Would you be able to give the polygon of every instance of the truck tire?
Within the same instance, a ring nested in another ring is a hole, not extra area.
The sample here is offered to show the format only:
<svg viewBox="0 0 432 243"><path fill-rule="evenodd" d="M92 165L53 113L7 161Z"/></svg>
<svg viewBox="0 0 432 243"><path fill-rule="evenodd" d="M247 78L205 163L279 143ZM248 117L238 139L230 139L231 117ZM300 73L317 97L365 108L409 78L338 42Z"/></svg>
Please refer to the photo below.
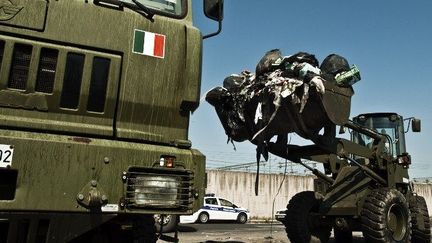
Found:
<svg viewBox="0 0 432 243"><path fill-rule="evenodd" d="M323 198L321 194L310 191L305 191L294 195L287 206L287 211L284 223L289 240L293 243L305 243L309 242L320 243L328 242L331 232L331 226L319 225L311 217L310 212L318 212L320 204Z"/></svg>
<svg viewBox="0 0 432 243"><path fill-rule="evenodd" d="M156 231L155 220L153 215L138 215L134 217L133 224L133 243L156 243L157 241Z"/></svg>
<svg viewBox="0 0 432 243"><path fill-rule="evenodd" d="M344 230L334 229L334 233L335 243L352 243L353 239L352 231L350 230Z"/></svg>
<svg viewBox="0 0 432 243"><path fill-rule="evenodd" d="M361 213L361 223L363 234L366 242L390 242L395 243L410 242L411 233L410 220L411 220L410 213L407 202L403 194L395 189L383 188L372 190L372 192L366 197Z"/></svg>
<svg viewBox="0 0 432 243"><path fill-rule="evenodd" d="M198 217L198 222L204 224L208 222L209 221L209 217L208 213L204 212L201 212Z"/></svg>
<svg viewBox="0 0 432 243"><path fill-rule="evenodd" d="M423 196L413 195L410 199L409 207L411 212L411 222L412 232L411 239L413 243L431 243L431 228L430 219L428 213L427 205Z"/></svg>
<svg viewBox="0 0 432 243"><path fill-rule="evenodd" d="M163 217L159 214L155 214L154 219L155 217L155 222L156 230L159 234L162 226L162 233L168 233L176 231L178 224L178 216L176 215L164 215L164 217Z"/></svg>

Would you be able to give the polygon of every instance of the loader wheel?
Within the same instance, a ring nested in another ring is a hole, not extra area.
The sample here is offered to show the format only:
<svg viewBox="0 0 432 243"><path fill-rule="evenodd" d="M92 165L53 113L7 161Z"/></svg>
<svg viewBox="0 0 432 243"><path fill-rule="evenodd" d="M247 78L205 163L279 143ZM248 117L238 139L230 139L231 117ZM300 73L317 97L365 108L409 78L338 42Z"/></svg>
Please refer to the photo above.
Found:
<svg viewBox="0 0 432 243"><path fill-rule="evenodd" d="M423 196L413 195L410 199L409 207L411 212L412 233L411 237L413 243L431 243L431 228L430 219L428 213L427 205Z"/></svg>
<svg viewBox="0 0 432 243"><path fill-rule="evenodd" d="M310 242L323 243L328 241L331 233L331 226L321 225L311 213L317 213L321 202L322 202L323 196L312 191L304 191L293 196L287 207L287 213L284 222L289 240L293 243L305 243Z"/></svg>
<svg viewBox="0 0 432 243"><path fill-rule="evenodd" d="M407 202L403 194L394 189L385 188L381 188L372 191L366 198L361 214L361 221L363 234L366 242L390 242L395 243L410 242L411 231L410 222L410 213Z"/></svg>

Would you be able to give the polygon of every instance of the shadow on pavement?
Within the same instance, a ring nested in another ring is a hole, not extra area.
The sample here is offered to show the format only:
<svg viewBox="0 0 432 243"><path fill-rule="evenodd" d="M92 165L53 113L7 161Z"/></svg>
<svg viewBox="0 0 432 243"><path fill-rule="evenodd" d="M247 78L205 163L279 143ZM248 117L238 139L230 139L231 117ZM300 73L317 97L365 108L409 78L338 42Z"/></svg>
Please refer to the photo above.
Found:
<svg viewBox="0 0 432 243"><path fill-rule="evenodd" d="M209 241L199 242L202 243L245 243L247 242L239 241L215 241L211 240Z"/></svg>
<svg viewBox="0 0 432 243"><path fill-rule="evenodd" d="M364 237L358 236L353 236L353 240L352 243L363 243L365 242L363 238ZM334 238L332 238L327 242L330 243L335 243L335 242Z"/></svg>
<svg viewBox="0 0 432 243"><path fill-rule="evenodd" d="M177 230L180 232L197 232L198 230L192 226L186 225L178 225Z"/></svg>
<svg viewBox="0 0 432 243"><path fill-rule="evenodd" d="M207 241L203 241L199 243L247 243L243 241L233 241L227 240L229 241L218 241L211 240ZM353 237L353 239L352 243L363 243L365 242L363 238L361 237ZM264 242L262 243L268 243L277 242L281 242L279 241L274 241L270 239L266 239L262 241ZM329 243L335 243L335 241L332 237L329 241Z"/></svg>

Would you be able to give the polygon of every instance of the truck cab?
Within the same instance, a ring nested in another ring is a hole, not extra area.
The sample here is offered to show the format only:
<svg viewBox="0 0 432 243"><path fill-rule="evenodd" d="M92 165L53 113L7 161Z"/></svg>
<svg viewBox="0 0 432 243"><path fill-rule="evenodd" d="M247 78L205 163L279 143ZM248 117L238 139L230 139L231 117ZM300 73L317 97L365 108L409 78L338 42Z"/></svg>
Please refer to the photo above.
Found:
<svg viewBox="0 0 432 243"><path fill-rule="evenodd" d="M142 221L150 221L153 214L191 214L202 206L205 187L205 156L193 148L188 136L190 114L198 107L201 81L202 33L192 23L192 0L183 0L8 0L0 2L0 206L0 242L31 242L37 238L44 242L68 242L85 233L110 222L135 224ZM205 0L206 15L220 9L220 1Z"/></svg>
<svg viewBox="0 0 432 243"><path fill-rule="evenodd" d="M387 140L385 144L385 148L389 154L396 158L399 155L406 153L405 136L406 132L404 128L404 121L403 117L395 113L369 113L367 114L363 114L356 116L353 120L357 123L363 126L373 130L385 136ZM354 131L353 133L352 140L357 143L361 145L365 145L369 147L373 146L373 138L366 135ZM420 131L420 121L417 119L413 119L413 131L418 132ZM411 123L411 117L409 120Z"/></svg>

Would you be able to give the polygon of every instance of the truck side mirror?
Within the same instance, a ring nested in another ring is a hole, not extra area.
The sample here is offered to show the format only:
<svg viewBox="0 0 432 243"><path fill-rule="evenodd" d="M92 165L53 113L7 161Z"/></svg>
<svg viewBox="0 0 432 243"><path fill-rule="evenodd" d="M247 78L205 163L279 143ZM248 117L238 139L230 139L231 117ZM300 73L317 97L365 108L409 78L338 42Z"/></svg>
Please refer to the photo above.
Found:
<svg viewBox="0 0 432 243"><path fill-rule="evenodd" d="M420 132L421 130L421 120L419 119L413 118L412 121L412 131L415 132Z"/></svg>
<svg viewBox="0 0 432 243"><path fill-rule="evenodd" d="M217 21L222 21L223 19L223 0L204 0L204 10L205 16L206 16L211 19Z"/></svg>
<svg viewBox="0 0 432 243"><path fill-rule="evenodd" d="M218 29L216 32L209 34L203 36L202 38L204 39L218 35L221 31L222 29L223 11L223 7L224 1L222 0L204 0L204 12L207 17L218 22Z"/></svg>

